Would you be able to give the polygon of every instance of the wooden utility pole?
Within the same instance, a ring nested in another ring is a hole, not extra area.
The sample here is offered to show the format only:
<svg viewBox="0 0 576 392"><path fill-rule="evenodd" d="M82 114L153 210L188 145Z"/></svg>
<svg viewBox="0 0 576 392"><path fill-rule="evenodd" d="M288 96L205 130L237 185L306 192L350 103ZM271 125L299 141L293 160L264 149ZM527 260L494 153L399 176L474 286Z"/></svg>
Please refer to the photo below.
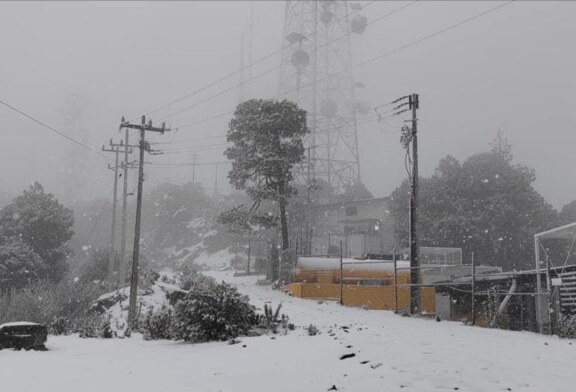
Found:
<svg viewBox="0 0 576 392"><path fill-rule="evenodd" d="M397 271L398 273L397 264L397 255L395 245L393 248L393 256L394 276L394 299L395 305L394 310L395 308L395 313L398 313L398 288Z"/></svg>
<svg viewBox="0 0 576 392"><path fill-rule="evenodd" d="M125 265L124 265L126 241L126 229L127 199L127 181L128 173L127 171L130 166L128 162L128 154L132 152L132 146L128 146L128 139L126 139L126 145L122 139L119 144L115 144L110 141L110 146L116 149L116 164L115 175L116 179L114 189L113 223L116 220L117 189L118 169L123 168L123 192L122 215L121 242L120 247L119 264L118 283L121 288L125 281ZM124 161L119 165L119 153L124 153ZM112 236L115 237L115 222L113 224ZM126 128L126 137L128 137L128 131ZM116 252L114 251L114 257L116 260ZM110 279L112 279L112 275L110 275Z"/></svg>
<svg viewBox="0 0 576 392"><path fill-rule="evenodd" d="M123 174L123 190L122 213L121 241L120 252L119 275L119 283L120 287L123 287L125 283L125 273L126 269L125 260L127 236L126 230L127 226L127 199L129 158L128 154L132 152L132 150L128 151L129 141L129 131L126 127L125 132L125 139L126 143L124 151Z"/></svg>
<svg viewBox="0 0 576 392"><path fill-rule="evenodd" d="M114 147L107 148L104 146L102 146L102 151L107 152L115 152L115 163L113 167L108 164L108 168L114 170L114 178L113 199L112 216L111 227L110 250L108 265L108 281L112 282L113 278L114 266L116 257L115 246L115 234L116 222L117 200L117 193L118 171L119 149ZM112 142L110 139L110 145Z"/></svg>
<svg viewBox="0 0 576 392"><path fill-rule="evenodd" d="M475 263L474 252L472 252L471 255L472 272L471 287L471 298L472 296L471 302L472 324L473 325L475 325L476 321L475 299L475 295L476 283L475 285L476 272Z"/></svg>
<svg viewBox="0 0 576 392"><path fill-rule="evenodd" d="M216 164L215 167L215 172L214 189L214 195L216 199L218 196L218 164Z"/></svg>
<svg viewBox="0 0 576 392"><path fill-rule="evenodd" d="M118 184L119 154L125 151L119 147L124 147L123 144L115 144L110 140L110 147L102 146L102 151L115 153L115 162L114 166L108 165L108 168L114 171L113 203L112 212L110 247L111 251L108 266L108 281L113 283L114 277L114 269L116 258L116 225L118 190Z"/></svg>
<svg viewBox="0 0 576 392"><path fill-rule="evenodd" d="M410 251L411 305L411 314L417 314L420 310L420 272L419 253L418 222L418 156L417 133L417 110L419 107L419 98L418 94L413 94L409 96L409 108L412 112L412 125L411 130L412 152L412 189L410 201Z"/></svg>
<svg viewBox="0 0 576 392"><path fill-rule="evenodd" d="M340 286L340 305L343 305L343 257L342 240L340 240Z"/></svg>
<svg viewBox="0 0 576 392"><path fill-rule="evenodd" d="M195 172L196 162L196 158L198 154L194 153L192 155L193 160L192 165L192 184L195 184Z"/></svg>
<svg viewBox="0 0 576 392"><path fill-rule="evenodd" d="M304 254L308 254L312 253L308 250L308 246L310 241L310 227L309 220L310 222L311 202L311 161L310 150L313 146L309 146L307 149L307 183L306 188L307 192L306 207L305 230L306 236L306 242L305 249L303 252Z"/></svg>
<svg viewBox="0 0 576 392"><path fill-rule="evenodd" d="M145 140L145 135L146 131L163 133L168 130L163 123L161 128L152 126L152 122L146 123L145 116L142 115L141 124L132 124L122 119L120 128L136 129L140 132L139 147L139 161L138 184L135 229L131 275L128 324L129 329L133 329L136 318L136 306L139 271L139 256L142 202L144 175L144 152L150 150L149 144Z"/></svg>
<svg viewBox="0 0 576 392"><path fill-rule="evenodd" d="M250 271L251 255L251 235L249 232L248 237L248 243L247 262L247 269L246 271L247 275L250 275Z"/></svg>

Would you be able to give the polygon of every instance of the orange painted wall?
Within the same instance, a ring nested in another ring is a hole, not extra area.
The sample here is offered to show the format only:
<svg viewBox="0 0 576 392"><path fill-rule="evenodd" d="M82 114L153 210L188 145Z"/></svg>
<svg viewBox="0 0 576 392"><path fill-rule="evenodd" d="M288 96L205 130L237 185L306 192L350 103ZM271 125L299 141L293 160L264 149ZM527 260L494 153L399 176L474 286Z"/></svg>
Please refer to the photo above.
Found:
<svg viewBox="0 0 576 392"><path fill-rule="evenodd" d="M370 309L391 310L395 310L394 290L394 286L384 286L352 285L344 284L342 287L343 304L347 306L360 307L365 306ZM340 284L306 283L294 283L289 286L289 291L294 297L314 299L319 299L340 300ZM421 291L421 308L423 313L435 313L435 291L433 287L423 287ZM398 310L408 310L410 306L410 287L398 287Z"/></svg>

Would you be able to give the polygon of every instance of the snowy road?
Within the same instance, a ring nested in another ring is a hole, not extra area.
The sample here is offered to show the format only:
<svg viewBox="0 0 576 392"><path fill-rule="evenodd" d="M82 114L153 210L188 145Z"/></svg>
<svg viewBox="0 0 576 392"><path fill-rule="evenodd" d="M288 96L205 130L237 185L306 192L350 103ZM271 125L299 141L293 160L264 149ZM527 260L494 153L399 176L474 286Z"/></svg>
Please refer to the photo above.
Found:
<svg viewBox="0 0 576 392"><path fill-rule="evenodd" d="M245 391L326 391L334 386L340 391L548 391L572 391L576 382L576 342L532 334L468 327L458 323L429 321L399 317L390 312L344 308L334 303L321 303L291 298L267 288L254 286L255 277L233 278L227 273L217 273L216 277L235 283L258 307L269 300L274 307L282 301L282 309L299 328L285 336L242 338L240 344L213 343L194 345L162 341L146 342L137 337L121 340L80 339L76 337L49 337L48 352L16 352L9 350L0 351L0 391L155 391L220 391L224 392ZM303 327L315 324L321 331L320 335L309 337ZM339 356L352 353L356 356L341 361Z"/></svg>

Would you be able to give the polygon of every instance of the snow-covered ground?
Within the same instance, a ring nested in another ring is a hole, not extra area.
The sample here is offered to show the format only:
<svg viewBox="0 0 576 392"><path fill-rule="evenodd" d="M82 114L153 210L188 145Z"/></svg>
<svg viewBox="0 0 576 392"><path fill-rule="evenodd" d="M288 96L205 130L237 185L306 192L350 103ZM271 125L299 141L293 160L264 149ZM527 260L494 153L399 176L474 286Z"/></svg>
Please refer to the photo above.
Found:
<svg viewBox="0 0 576 392"><path fill-rule="evenodd" d="M234 256L234 254L230 252L229 248L227 248L213 253L209 253L208 251L204 250L194 259L194 263L199 266L203 266L213 270L225 268L230 266L230 261Z"/></svg>
<svg viewBox="0 0 576 392"><path fill-rule="evenodd" d="M138 335L128 339L101 340L72 337L49 337L47 352L0 351L0 391L163 391L267 391L326 391L335 386L338 391L547 391L572 391L576 382L576 342L527 333L475 328L456 323L414 319L397 316L390 312L365 310L341 307L337 304L291 298L279 292L255 285L255 277L232 278L230 272L213 272L213 277L235 283L258 307L269 301L274 307L282 301L282 310L298 328L287 335L241 338L241 343L232 345L226 343L188 344L165 341L145 342ZM318 336L308 336L304 326L315 324L321 332ZM356 354L348 359L338 359L345 354Z"/></svg>

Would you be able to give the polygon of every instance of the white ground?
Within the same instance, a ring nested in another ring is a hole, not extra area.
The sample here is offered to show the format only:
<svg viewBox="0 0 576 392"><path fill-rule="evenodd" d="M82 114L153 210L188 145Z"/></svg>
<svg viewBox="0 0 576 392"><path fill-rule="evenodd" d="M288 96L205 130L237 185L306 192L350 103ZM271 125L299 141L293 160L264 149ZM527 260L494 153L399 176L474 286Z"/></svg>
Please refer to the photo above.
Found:
<svg viewBox="0 0 576 392"><path fill-rule="evenodd" d="M283 310L297 326L316 325L321 331L320 335L309 337L303 328L298 328L286 336L241 338L241 344L214 343L194 345L164 341L146 342L138 336L128 339L102 340L73 337L49 337L48 352L17 352L10 350L0 351L0 391L99 391L167 391L219 391L228 392L325 391L335 385L338 391L547 391L573 391L576 384L576 342L532 334L475 328L456 323L404 318L385 311L369 311L341 307L337 304L294 299L272 290L254 285L255 277L232 278L228 272L215 273L217 278L233 282L259 306L270 300L273 306L282 301ZM355 357L343 360L339 356L354 352ZM349 326L348 332L342 329L343 325Z"/></svg>

